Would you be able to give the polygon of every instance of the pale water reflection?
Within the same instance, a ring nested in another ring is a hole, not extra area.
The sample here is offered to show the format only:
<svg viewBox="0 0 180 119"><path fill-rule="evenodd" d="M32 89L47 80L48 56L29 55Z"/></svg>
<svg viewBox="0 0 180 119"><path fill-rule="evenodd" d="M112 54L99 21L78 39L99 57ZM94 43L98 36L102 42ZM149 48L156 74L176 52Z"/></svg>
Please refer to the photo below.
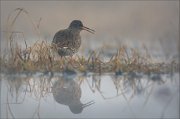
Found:
<svg viewBox="0 0 180 119"><path fill-rule="evenodd" d="M134 72L124 73L117 75L109 73L101 75L92 73L84 74L78 74L73 72L67 73L54 73L46 72L48 73L25 74L27 73L19 74L1 74L2 79L1 82L1 118L146 118L150 117L157 118L179 118L179 75L175 73L176 74L146 74Z"/></svg>
<svg viewBox="0 0 180 119"><path fill-rule="evenodd" d="M87 107L88 106L89 106L95 102L91 101L85 104L82 104L81 100L80 102L81 95L81 91L80 84L74 80L73 81L73 77L63 76L63 77L58 79L54 84L52 88L52 93L54 98L56 102L60 104L67 105L71 111L72 113L77 114L82 112L83 108Z"/></svg>

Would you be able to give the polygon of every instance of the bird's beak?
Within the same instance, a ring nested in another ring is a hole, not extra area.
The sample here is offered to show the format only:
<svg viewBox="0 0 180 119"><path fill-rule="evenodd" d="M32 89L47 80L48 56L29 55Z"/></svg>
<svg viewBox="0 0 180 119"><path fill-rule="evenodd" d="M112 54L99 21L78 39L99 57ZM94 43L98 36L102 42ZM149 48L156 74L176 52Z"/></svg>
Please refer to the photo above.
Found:
<svg viewBox="0 0 180 119"><path fill-rule="evenodd" d="M93 34L95 33L95 30L93 30L87 27L83 26L82 29L83 30L85 30Z"/></svg>
<svg viewBox="0 0 180 119"><path fill-rule="evenodd" d="M82 106L84 108L91 105L95 103L94 101L91 101L87 103Z"/></svg>

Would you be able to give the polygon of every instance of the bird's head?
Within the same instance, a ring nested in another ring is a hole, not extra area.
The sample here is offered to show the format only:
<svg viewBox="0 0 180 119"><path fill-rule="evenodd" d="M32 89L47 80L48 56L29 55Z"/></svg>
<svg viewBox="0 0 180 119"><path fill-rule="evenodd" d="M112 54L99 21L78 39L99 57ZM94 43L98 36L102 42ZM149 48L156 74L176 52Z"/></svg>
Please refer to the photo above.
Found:
<svg viewBox="0 0 180 119"><path fill-rule="evenodd" d="M70 23L69 28L72 29L81 30L79 31L84 30L85 30L89 32L94 34L95 30L93 30L87 27L83 26L83 23L79 20L74 20Z"/></svg>

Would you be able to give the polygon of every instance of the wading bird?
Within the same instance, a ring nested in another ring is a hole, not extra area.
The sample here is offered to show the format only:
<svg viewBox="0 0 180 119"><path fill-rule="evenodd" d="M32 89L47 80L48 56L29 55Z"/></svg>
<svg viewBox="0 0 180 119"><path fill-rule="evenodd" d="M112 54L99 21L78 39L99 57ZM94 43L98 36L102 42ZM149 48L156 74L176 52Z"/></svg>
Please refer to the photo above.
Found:
<svg viewBox="0 0 180 119"><path fill-rule="evenodd" d="M66 56L71 56L76 53L77 53L80 47L81 43L81 39L80 32L83 30L85 30L89 32L94 34L95 31L89 28L84 26L80 20L73 20L70 24L68 28L63 30L58 31L55 35L52 42L52 45L56 47L55 48L58 53L61 57Z"/></svg>

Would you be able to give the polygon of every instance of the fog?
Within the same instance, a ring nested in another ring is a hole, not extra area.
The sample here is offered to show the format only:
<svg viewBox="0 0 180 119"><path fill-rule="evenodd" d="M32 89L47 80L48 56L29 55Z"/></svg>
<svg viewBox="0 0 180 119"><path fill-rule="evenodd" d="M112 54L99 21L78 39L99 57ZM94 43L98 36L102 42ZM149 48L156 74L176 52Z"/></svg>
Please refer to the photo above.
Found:
<svg viewBox="0 0 180 119"><path fill-rule="evenodd" d="M92 49L96 48L94 44L98 44L97 47L101 47L105 44L111 45L114 47L124 44L131 47L136 45L138 47L144 44L151 49L159 50L163 50L167 54L178 53L179 31L179 1L114 1L102 1L104 2L96 1L89 1L85 2L79 1L74 2L72 1L65 2L65 1L18 1L15 2L11 1L1 1L1 31L5 31L5 27L8 15L16 8L23 8L27 10L30 14L33 20L38 23L41 17L40 30L43 38L44 38L49 42L51 42L54 34L61 29L67 28L72 20L77 19L81 20L85 26L96 30L95 36L84 31L81 33L83 41L82 42L82 47L86 47L86 44L89 44ZM30 24L25 16L21 15L18 19L14 28L15 30L24 32L26 36L29 41L36 41L35 36L32 25Z"/></svg>

